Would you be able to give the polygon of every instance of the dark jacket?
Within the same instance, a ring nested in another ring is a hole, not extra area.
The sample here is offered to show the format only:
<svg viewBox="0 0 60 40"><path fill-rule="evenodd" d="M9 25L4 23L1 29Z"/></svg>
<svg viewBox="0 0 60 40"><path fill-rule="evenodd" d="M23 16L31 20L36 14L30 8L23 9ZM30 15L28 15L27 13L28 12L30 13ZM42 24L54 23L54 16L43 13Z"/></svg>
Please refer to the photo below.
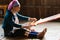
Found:
<svg viewBox="0 0 60 40"><path fill-rule="evenodd" d="M9 32L13 30L13 27L16 27L21 28L21 26L23 25L14 23L12 19L16 20L15 19L14 16L11 11L7 10L6 13L6 15L5 15L3 23L2 28L8 31ZM17 14L18 18L18 19L22 20L20 19L24 20L27 20L27 22L29 17L24 16Z"/></svg>

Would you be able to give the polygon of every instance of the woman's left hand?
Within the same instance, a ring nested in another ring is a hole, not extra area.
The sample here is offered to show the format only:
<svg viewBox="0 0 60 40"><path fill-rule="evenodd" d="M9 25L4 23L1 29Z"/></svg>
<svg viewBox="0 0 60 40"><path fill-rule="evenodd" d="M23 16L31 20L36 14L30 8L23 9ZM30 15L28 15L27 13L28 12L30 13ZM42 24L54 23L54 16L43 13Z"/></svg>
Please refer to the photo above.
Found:
<svg viewBox="0 0 60 40"><path fill-rule="evenodd" d="M38 20L35 18L29 18L29 21L34 22L32 21L36 22Z"/></svg>

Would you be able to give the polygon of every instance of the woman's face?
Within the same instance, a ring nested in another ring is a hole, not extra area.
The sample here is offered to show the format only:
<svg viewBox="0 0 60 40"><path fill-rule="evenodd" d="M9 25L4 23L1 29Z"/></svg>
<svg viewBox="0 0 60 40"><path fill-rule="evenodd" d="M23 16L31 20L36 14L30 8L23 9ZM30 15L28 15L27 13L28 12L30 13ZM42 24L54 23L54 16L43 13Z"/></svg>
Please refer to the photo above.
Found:
<svg viewBox="0 0 60 40"><path fill-rule="evenodd" d="M20 7L18 6L14 7L13 6L13 10L16 12L19 12L20 11Z"/></svg>

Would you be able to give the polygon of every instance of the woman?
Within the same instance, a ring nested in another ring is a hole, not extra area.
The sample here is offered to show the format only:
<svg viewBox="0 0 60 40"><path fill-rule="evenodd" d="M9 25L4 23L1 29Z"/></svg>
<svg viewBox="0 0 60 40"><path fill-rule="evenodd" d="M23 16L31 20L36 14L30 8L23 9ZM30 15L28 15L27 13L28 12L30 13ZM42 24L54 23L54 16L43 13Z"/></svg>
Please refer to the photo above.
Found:
<svg viewBox="0 0 60 40"><path fill-rule="evenodd" d="M41 32L29 31L28 31L25 29L23 28L29 28L31 26L24 26L21 24L19 24L19 20L34 21L38 20L35 18L34 18L23 16L19 14L18 13L20 9L20 7L21 7L19 2L17 1L19 0L14 0L12 1L11 1L8 7L8 11L7 9L5 17L4 19L3 26L2 26L4 30L5 36L8 37L12 37L21 36L25 36L31 38L39 38L44 37L45 34L47 30L46 28ZM19 28L19 29L15 30L17 29L13 30L14 27Z"/></svg>

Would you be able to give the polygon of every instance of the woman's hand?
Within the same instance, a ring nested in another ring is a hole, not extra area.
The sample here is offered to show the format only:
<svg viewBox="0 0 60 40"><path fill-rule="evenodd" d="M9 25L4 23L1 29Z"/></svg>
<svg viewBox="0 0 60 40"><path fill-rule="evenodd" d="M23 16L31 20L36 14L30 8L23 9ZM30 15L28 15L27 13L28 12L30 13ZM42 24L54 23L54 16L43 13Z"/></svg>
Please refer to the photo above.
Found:
<svg viewBox="0 0 60 40"><path fill-rule="evenodd" d="M22 28L30 29L30 26L22 26Z"/></svg>
<svg viewBox="0 0 60 40"><path fill-rule="evenodd" d="M34 22L32 21L36 22L38 20L35 18L29 18L29 21Z"/></svg>
<svg viewBox="0 0 60 40"><path fill-rule="evenodd" d="M31 26L35 26L35 22L33 22L35 21L31 22L30 26L31 24Z"/></svg>

